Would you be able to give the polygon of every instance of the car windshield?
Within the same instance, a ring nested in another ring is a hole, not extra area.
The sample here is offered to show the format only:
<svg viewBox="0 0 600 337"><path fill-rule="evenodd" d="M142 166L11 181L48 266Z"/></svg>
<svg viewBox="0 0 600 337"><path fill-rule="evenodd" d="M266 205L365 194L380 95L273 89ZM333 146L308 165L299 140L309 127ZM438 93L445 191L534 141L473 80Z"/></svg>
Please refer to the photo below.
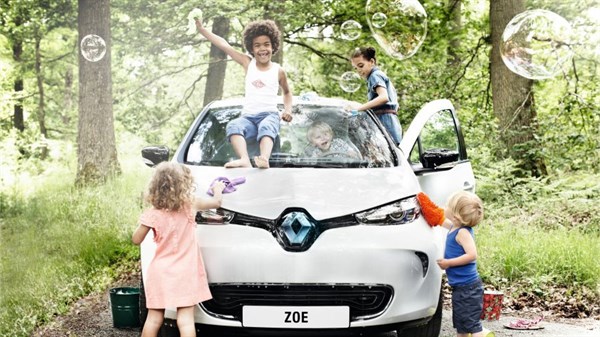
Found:
<svg viewBox="0 0 600 337"><path fill-rule="evenodd" d="M299 104L294 106L292 123L281 121L280 133L275 142L269 163L271 167L355 168L390 167L396 162L394 153L380 127L371 115L364 112L348 113L338 106L328 106L313 104ZM227 162L237 158L226 136L226 124L241 115L241 106L224 107L212 108L205 113L185 151L185 162L191 165L222 166ZM258 142L249 140L247 144L250 159L258 154Z"/></svg>

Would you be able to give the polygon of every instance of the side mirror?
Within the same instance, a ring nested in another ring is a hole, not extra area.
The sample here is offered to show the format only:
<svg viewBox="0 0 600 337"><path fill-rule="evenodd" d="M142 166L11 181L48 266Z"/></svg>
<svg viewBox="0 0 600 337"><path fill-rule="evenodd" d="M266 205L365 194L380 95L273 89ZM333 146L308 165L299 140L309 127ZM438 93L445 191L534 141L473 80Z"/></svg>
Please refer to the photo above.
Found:
<svg viewBox="0 0 600 337"><path fill-rule="evenodd" d="M434 169L444 164L458 161L459 155L458 151L450 150L441 148L443 149L430 149L424 152L421 158L421 161L424 168Z"/></svg>
<svg viewBox="0 0 600 337"><path fill-rule="evenodd" d="M142 149L142 157L145 164L150 167L154 167L160 163L166 161L168 161L169 157L169 153L170 151L168 147L164 146L150 146Z"/></svg>

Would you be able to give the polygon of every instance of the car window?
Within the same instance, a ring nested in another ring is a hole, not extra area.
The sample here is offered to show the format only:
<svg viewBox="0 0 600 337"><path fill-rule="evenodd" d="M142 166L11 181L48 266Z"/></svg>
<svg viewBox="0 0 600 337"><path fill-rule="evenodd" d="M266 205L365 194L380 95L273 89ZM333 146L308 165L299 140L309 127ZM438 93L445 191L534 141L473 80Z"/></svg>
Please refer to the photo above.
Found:
<svg viewBox="0 0 600 337"><path fill-rule="evenodd" d="M412 164L422 163L424 167L432 168L448 162L453 162L458 160L459 152L459 146L458 135L451 111L447 110L443 110L432 115L424 126L420 134L418 139L410 153L409 160Z"/></svg>
<svg viewBox="0 0 600 337"><path fill-rule="evenodd" d="M386 167L394 166L396 161L392 148L372 116L364 112L349 114L339 107L308 104L300 104L293 107L293 119L290 123L282 121L279 135L275 141L270 161L270 167L311 167L344 168ZM193 135L186 152L185 159L186 163L194 165L220 166L237 157L226 137L226 124L241 115L241 105L221 108L213 108L206 112ZM247 146L250 157L258 155L259 149L257 141L248 141Z"/></svg>

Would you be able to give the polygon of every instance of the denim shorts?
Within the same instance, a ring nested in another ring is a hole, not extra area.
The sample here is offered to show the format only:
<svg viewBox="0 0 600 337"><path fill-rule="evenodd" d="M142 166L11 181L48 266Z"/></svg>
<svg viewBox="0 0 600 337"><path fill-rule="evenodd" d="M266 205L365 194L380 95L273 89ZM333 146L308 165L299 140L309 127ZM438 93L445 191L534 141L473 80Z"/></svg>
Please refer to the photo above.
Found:
<svg viewBox="0 0 600 337"><path fill-rule="evenodd" d="M481 332L483 328L480 319L483 307L483 286L481 280L478 280L470 284L452 287L452 299L453 325L459 334L472 333Z"/></svg>
<svg viewBox="0 0 600 337"><path fill-rule="evenodd" d="M400 123L396 114L388 113L377 114L378 119L380 120L382 124L388 132L392 139L396 144L399 144L402 138L402 131Z"/></svg>
<svg viewBox="0 0 600 337"><path fill-rule="evenodd" d="M279 133L280 123L280 117L278 112L263 112L261 113L244 115L229 122L226 127L226 134L228 139L233 135L242 135L247 140L258 141L265 136L271 137L274 141Z"/></svg>

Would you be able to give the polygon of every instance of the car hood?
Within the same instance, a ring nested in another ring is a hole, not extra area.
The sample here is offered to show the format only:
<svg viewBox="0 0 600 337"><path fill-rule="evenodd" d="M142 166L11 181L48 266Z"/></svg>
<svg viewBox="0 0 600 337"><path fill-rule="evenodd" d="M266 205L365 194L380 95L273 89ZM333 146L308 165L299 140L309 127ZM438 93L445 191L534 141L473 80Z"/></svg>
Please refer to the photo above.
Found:
<svg viewBox="0 0 600 337"><path fill-rule="evenodd" d="M249 215L270 219L277 219L286 208L304 208L315 220L321 220L346 215L365 210L416 194L420 189L414 174L406 164L399 167L383 168L357 169L275 168L268 169L246 168L225 169L221 167L191 166L197 185L197 196L207 196L207 191L214 178L221 177L232 179L242 177L246 179L245 183L236 186L236 190L223 196L222 208Z"/></svg>

